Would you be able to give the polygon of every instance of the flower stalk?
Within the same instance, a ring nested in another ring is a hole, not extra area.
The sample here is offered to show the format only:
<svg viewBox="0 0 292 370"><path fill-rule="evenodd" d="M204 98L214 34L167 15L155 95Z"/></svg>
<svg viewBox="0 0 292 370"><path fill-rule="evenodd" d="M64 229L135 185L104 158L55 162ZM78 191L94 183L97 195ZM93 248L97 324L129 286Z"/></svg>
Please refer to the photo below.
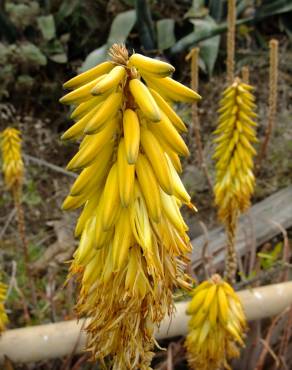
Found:
<svg viewBox="0 0 292 370"><path fill-rule="evenodd" d="M227 59L226 63L227 67L227 82L230 86L231 85L234 79L235 56L235 43L236 21L236 0L228 0L228 4L227 27L228 27L227 34Z"/></svg>
<svg viewBox="0 0 292 370"><path fill-rule="evenodd" d="M244 66L243 68L242 66L241 72L242 76L242 80L245 84L249 84L249 70L248 66Z"/></svg>
<svg viewBox="0 0 292 370"><path fill-rule="evenodd" d="M203 170L207 180L209 188L212 191L213 188L207 166L205 161L202 140L200 130L200 120L198 112L198 105L195 100L192 104L192 115L193 131L196 145L198 162L199 167ZM199 54L200 48L193 48L186 57L186 61L190 60L191 68L191 86L194 91L198 91L199 87Z"/></svg>

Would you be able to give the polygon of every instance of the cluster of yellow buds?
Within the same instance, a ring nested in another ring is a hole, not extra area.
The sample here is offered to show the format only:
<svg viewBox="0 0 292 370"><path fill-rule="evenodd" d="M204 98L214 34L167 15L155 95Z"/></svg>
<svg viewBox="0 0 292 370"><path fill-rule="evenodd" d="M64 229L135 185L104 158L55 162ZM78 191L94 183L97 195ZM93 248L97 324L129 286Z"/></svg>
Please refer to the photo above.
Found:
<svg viewBox="0 0 292 370"><path fill-rule="evenodd" d="M20 131L11 127L7 127L0 135L0 145L2 154L3 164L3 170L5 183L8 189L11 189L20 187L23 181L24 166L21 155L21 144Z"/></svg>
<svg viewBox="0 0 292 370"><path fill-rule="evenodd" d="M7 291L7 287L4 283L0 282L0 333L5 330L6 324L8 323L8 319L4 306L4 302L6 298Z"/></svg>
<svg viewBox="0 0 292 370"><path fill-rule="evenodd" d="M179 133L187 131L185 124L172 108L172 101L190 102L199 99L199 94L170 78L174 70L170 64L134 53L130 57L124 45L114 45L110 50L111 59L73 78L64 84L65 88L74 90L61 98L61 103L77 105L70 117L77 122L63 134L62 139L81 140L78 152L66 167L70 170L82 170L63 204L63 209L75 209L84 205L76 226L75 235L81 239L71 266L71 275L76 275L80 285L80 292L76 308L78 315L91 317L86 329L88 333L88 348L96 359L102 360L107 356L112 357L113 369L149 369L153 353L154 329L167 313L171 314L173 308L172 291L175 287L190 288L190 278L183 272L191 246L187 233L187 227L179 210L183 203L192 208L191 200L178 175L181 170L180 155L188 155L189 151Z"/></svg>
<svg viewBox="0 0 292 370"><path fill-rule="evenodd" d="M186 346L188 353L188 361L191 368L198 370L215 370L223 368L230 369L228 361L233 358L239 357L239 347L244 345L243 337L246 330L246 321L241 302L239 298L231 286L226 282L216 273L209 280L202 283L193 291L193 296L187 308L187 312L191 317L189 324L189 333L186 339Z"/></svg>
<svg viewBox="0 0 292 370"><path fill-rule="evenodd" d="M253 174L253 157L256 153L252 144L257 142L255 128L257 124L253 120L258 116L254 112L255 106L255 99L252 93L253 87L240 81L237 77L233 84L224 91L220 103L218 128L214 132L217 136L214 141L216 144L216 148L214 156L216 160L216 184L214 189L215 195L215 202L219 209L218 216L224 223L228 224L232 214L244 211L250 207L250 198L254 190L255 178Z"/></svg>
<svg viewBox="0 0 292 370"><path fill-rule="evenodd" d="M216 136L215 140L216 146L215 153L213 157L216 161L216 183L214 188L215 198L215 202L218 208L218 217L225 225L227 233L227 239L226 276L230 282L234 282L237 266L237 262L235 248L235 241L237 221L238 214L248 209L250 205L250 198L254 190L255 178L253 174L253 158L256 152L252 144L257 142L254 118L258 116L254 113L255 105L255 99L252 93L253 87L245 83L241 82L240 78L235 78L233 84L226 89L220 102L218 127L215 131Z"/></svg>

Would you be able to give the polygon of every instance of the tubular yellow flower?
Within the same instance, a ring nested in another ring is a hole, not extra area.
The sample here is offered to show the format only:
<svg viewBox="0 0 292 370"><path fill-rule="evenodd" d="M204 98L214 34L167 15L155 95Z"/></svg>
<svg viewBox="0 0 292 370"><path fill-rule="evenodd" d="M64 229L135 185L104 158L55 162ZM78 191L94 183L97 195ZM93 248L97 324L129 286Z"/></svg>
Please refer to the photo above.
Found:
<svg viewBox="0 0 292 370"><path fill-rule="evenodd" d="M189 324L189 333L186 339L186 344L189 365L192 369L201 370L217 370L222 368L231 369L228 363L228 361L239 356L239 347L244 346L244 334L246 330L246 321L241 302L232 287L219 276L220 275L214 274L211 279L200 284L193 292L193 296L187 308L187 312L191 317Z"/></svg>
<svg viewBox="0 0 292 370"><path fill-rule="evenodd" d="M7 291L7 287L4 283L0 282L0 333L5 330L6 324L8 323L8 319L4 306L4 302L6 298Z"/></svg>
<svg viewBox="0 0 292 370"><path fill-rule="evenodd" d="M228 233L229 253L227 264L231 265L231 270L235 269L235 260L234 243L237 218L239 212L243 212L250 207L250 198L254 190L255 178L253 174L253 158L256 152L253 146L253 142L257 142L255 129L256 125L254 118L258 116L254 113L255 105L254 101L255 99L252 93L253 87L242 82L237 77L233 84L224 91L220 104L219 113L220 115L217 129L215 130L216 137L214 141L216 145L215 153L213 157L216 161L216 183L214 188L215 198L215 202L218 208L218 217L225 225ZM234 271L230 274L234 276Z"/></svg>
<svg viewBox="0 0 292 370"><path fill-rule="evenodd" d="M217 136L215 140L216 148L214 157L217 161L216 166L216 170L215 201L219 209L219 218L224 222L228 222L231 207L243 212L250 206L250 198L254 190L254 183L255 179L252 172L253 168L253 158L256 152L252 144L257 141L255 129L256 125L254 121L256 115L253 111L255 107L254 101L254 97L251 92L253 88L249 85L243 83L237 78L232 85L224 91L219 110L220 116L217 128L215 132Z"/></svg>
<svg viewBox="0 0 292 370"><path fill-rule="evenodd" d="M3 161L3 170L5 183L8 189L17 188L22 184L23 180L24 165L21 156L21 144L20 131L16 129L8 127L1 133L0 138L1 149Z"/></svg>
<svg viewBox="0 0 292 370"><path fill-rule="evenodd" d="M70 276L75 275L80 283L80 292L76 308L78 315L92 317L86 329L88 333L88 347L94 358L102 361L109 355L112 359L113 369L149 369L152 357L154 327L169 313L173 311L172 292L174 287L190 288L190 279L183 271L191 245L186 233L187 227L182 218L179 208L183 203L191 206L190 199L175 169L181 167L179 155L189 153L176 128L184 124L169 105L170 101L190 101L200 98L198 94L168 77L175 69L167 63L135 54L129 57L123 45L113 45L110 54L112 59L66 82L64 87L75 89L62 98L60 102L78 105L71 115L77 122L63 134L63 139L81 139L79 151L69 163L68 168L81 171L63 205L64 209L73 209L84 206L77 223L75 233L81 240L71 265ZM148 84L148 78L151 83L151 90Z"/></svg>
<svg viewBox="0 0 292 370"><path fill-rule="evenodd" d="M29 258L28 245L25 233L25 227L24 214L21 202L22 187L24 176L24 166L21 151L21 142L20 131L11 127L7 127L0 135L0 147L2 152L4 180L7 188L12 193L17 214L18 226L18 231L22 244L25 262L25 267L27 271L27 274L30 279L32 286L31 292L34 292L33 280L31 278L31 272L29 266Z"/></svg>

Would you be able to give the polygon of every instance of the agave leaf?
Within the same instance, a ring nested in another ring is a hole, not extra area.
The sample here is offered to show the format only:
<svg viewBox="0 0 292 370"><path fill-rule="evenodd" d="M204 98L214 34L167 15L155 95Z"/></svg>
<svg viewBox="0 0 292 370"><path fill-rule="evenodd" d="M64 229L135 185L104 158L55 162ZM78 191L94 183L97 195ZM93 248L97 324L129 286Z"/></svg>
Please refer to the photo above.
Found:
<svg viewBox="0 0 292 370"><path fill-rule="evenodd" d="M117 15L112 23L110 33L108 39L107 44L111 46L114 43L124 43L133 27L136 21L136 14L135 10L128 10Z"/></svg>
<svg viewBox="0 0 292 370"><path fill-rule="evenodd" d="M286 13L292 11L292 4L291 0L265 0L261 6L257 10L255 16L238 20L236 23L237 26L243 24L254 23L273 15ZM172 54L178 53L197 44L201 41L209 38L224 32L227 30L227 26L226 22L225 22L215 26L211 29L206 29L199 33L194 31L177 41L175 45L171 49Z"/></svg>
<svg viewBox="0 0 292 370"><path fill-rule="evenodd" d="M56 22L59 23L63 21L66 18L72 15L73 12L76 11L77 7L80 6L80 0L63 0L60 5L58 12L56 15Z"/></svg>
<svg viewBox="0 0 292 370"><path fill-rule="evenodd" d="M205 40L200 43L200 56L204 62L209 75L210 77L213 71L216 60L219 52L220 36L218 35L209 38ZM211 30L215 27L217 27L217 25L213 18L207 15L204 19L196 19L190 20L195 27L195 34L197 33L201 34L207 30Z"/></svg>
<svg viewBox="0 0 292 370"><path fill-rule="evenodd" d="M157 21L156 25L157 27L157 38L158 48L159 50L163 50L167 49L171 47L175 44L176 40L174 32L174 28L175 24L174 20L169 18L170 19L164 19Z"/></svg>
<svg viewBox="0 0 292 370"><path fill-rule="evenodd" d="M149 2L146 0L135 0L135 6L137 18L137 25L139 34L140 42L142 46L145 50L152 50L156 48L156 37L152 18L151 13L149 6Z"/></svg>
<svg viewBox="0 0 292 370"><path fill-rule="evenodd" d="M87 56L85 60L81 66L79 72L83 72L106 60L107 58L108 49L110 48L113 43L121 43L125 42L136 21L136 15L134 10L131 10L118 14L113 21L107 43L98 48L94 50L89 54Z"/></svg>
<svg viewBox="0 0 292 370"><path fill-rule="evenodd" d="M236 8L236 12L238 18L242 13L243 13L245 9L251 6L251 2L244 0L238 0L237 3Z"/></svg>
<svg viewBox="0 0 292 370"><path fill-rule="evenodd" d="M54 38L56 35L56 31L54 18L52 14L45 16L39 16L37 19L37 23L40 30L44 39L46 40L50 40Z"/></svg>
<svg viewBox="0 0 292 370"><path fill-rule="evenodd" d="M135 0L122 0L122 2L129 6L134 6L135 4Z"/></svg>
<svg viewBox="0 0 292 370"><path fill-rule="evenodd" d="M265 0L261 6L257 9L256 14L256 18L262 19L263 18L274 15L279 14L280 14L292 11L292 4L291 0Z"/></svg>
<svg viewBox="0 0 292 370"><path fill-rule="evenodd" d="M108 46L109 45L105 44L100 47L94 50L90 53L87 56L85 60L81 66L79 70L79 73L83 72L106 60L107 56Z"/></svg>
<svg viewBox="0 0 292 370"><path fill-rule="evenodd" d="M201 29L200 32L196 31L191 32L191 33L177 41L175 45L171 48L171 52L174 53L179 53L186 49L198 44L199 42L210 38L218 35L226 30L227 28L226 24L225 23L223 24L214 26L209 28Z"/></svg>
<svg viewBox="0 0 292 370"><path fill-rule="evenodd" d="M291 41L292 39L292 10L291 12L283 14L280 17L280 25L281 29L285 31L290 39Z"/></svg>
<svg viewBox="0 0 292 370"><path fill-rule="evenodd" d="M213 0L209 0L209 4L208 9L209 7L209 13L216 22L220 22L222 20L223 14L223 8L224 4L223 1Z"/></svg>
<svg viewBox="0 0 292 370"><path fill-rule="evenodd" d="M208 13L209 12L208 8L204 7L204 0L193 0L192 3L192 5L188 11L184 14L184 18L195 18L193 17L200 18L205 17Z"/></svg>

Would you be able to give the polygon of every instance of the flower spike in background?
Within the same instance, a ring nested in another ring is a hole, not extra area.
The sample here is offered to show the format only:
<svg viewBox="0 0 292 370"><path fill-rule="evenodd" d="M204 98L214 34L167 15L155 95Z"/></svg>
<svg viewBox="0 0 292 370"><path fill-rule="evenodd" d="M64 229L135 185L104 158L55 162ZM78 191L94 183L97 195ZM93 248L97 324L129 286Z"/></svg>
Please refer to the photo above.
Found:
<svg viewBox="0 0 292 370"><path fill-rule="evenodd" d="M0 282L0 333L4 331L7 323L8 323L8 319L4 306L4 302L6 298L7 291L7 287L5 283Z"/></svg>
<svg viewBox="0 0 292 370"><path fill-rule="evenodd" d="M22 158L20 131L14 128L8 127L0 134L0 146L2 154L3 165L2 165L5 183L7 188L12 194L17 214L18 227L18 231L23 250L26 273L29 280L31 294L34 305L36 306L36 297L34 283L29 263L30 263L28 243L26 238L24 214L22 204L22 187L24 179L24 166Z"/></svg>
<svg viewBox="0 0 292 370"><path fill-rule="evenodd" d="M5 183L7 188L11 190L16 187L17 188L21 187L23 180L24 165L21 156L21 144L20 131L14 128L8 127L2 132L0 137L1 141L1 148L3 161L3 165L2 165Z"/></svg>
<svg viewBox="0 0 292 370"><path fill-rule="evenodd" d="M254 112L255 106L255 99L252 93L253 87L244 83L237 77L231 86L226 89L220 102L218 126L214 133L216 137L214 141L216 145L215 153L213 157L216 161L216 183L214 188L215 198L215 202L218 208L218 217L225 224L228 237L228 249L226 266L227 270L227 278L230 282L234 282L236 270L235 239L236 227L238 214L247 210L250 205L250 198L254 191L255 178L253 172L254 163L253 158L256 153L253 144L257 141L255 129L257 125L254 120L257 116Z"/></svg>
<svg viewBox="0 0 292 370"><path fill-rule="evenodd" d="M187 228L179 209L184 204L192 208L191 198L185 189L176 171L181 171L180 155L189 155L188 148L179 134L187 128L171 107L173 101L191 102L200 98L196 92L173 80L169 75L175 70L170 64L134 53L129 57L125 46L114 44L110 51L111 60L103 63L66 82L64 88L74 89L61 99L61 103L77 105L71 116L77 122L63 134L62 138L80 141L79 152L70 160L67 169L81 171L63 205L63 209L83 208L76 226L75 235L80 238L79 246L75 253L69 276L76 276L80 286L79 298L76 307L78 316L91 317L86 329L88 334L87 349L92 352L93 359L103 361L109 356L113 369L149 369L153 355L154 329L167 314L171 314L173 309L172 290L177 287L189 289L191 280L184 272L191 246L187 233Z"/></svg>
<svg viewBox="0 0 292 370"><path fill-rule="evenodd" d="M189 304L187 310L187 314L191 316L189 323L189 332L186 341L187 355L190 368L198 370L217 370L222 368L231 369L228 363L230 359L239 357L239 348L244 346L243 340L246 329L246 321L241 302L232 287L219 276L215 274L208 280L202 283L194 289L192 299Z"/></svg>

